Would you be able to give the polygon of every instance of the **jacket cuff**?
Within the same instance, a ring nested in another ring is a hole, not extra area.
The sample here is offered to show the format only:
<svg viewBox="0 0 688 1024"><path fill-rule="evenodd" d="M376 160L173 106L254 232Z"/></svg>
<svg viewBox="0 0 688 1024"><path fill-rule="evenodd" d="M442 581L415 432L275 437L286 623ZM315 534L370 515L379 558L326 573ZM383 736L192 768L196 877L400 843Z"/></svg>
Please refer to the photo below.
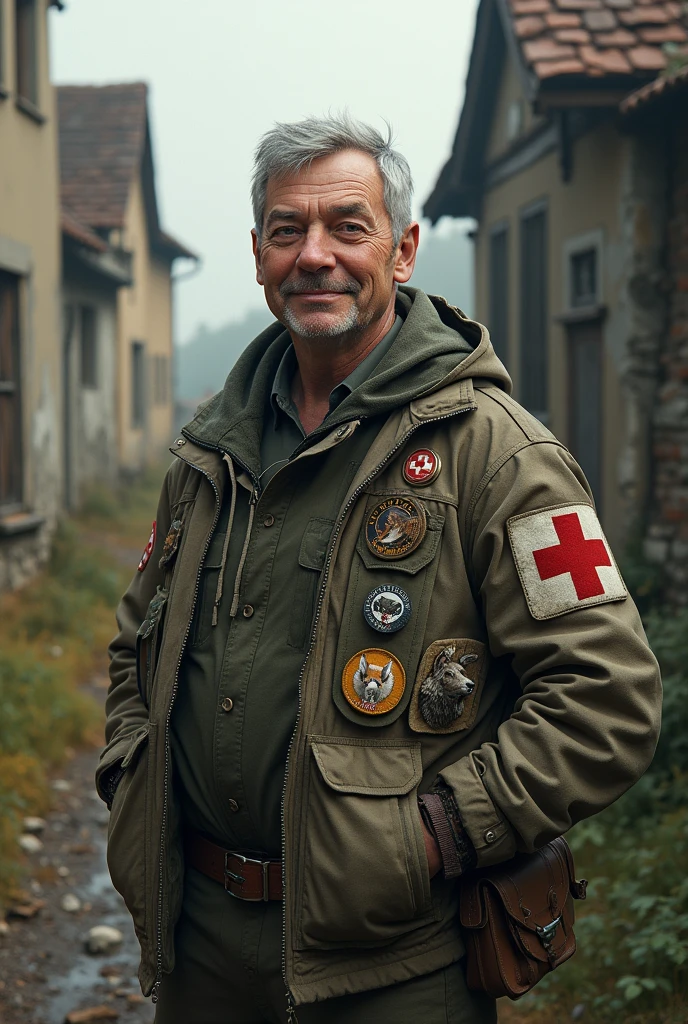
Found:
<svg viewBox="0 0 688 1024"><path fill-rule="evenodd" d="M463 826L475 850L477 859L476 866L483 867L502 862L514 856L517 851L517 841L516 832L500 814L483 783L474 755L471 754L442 769L440 777L452 790Z"/></svg>
<svg viewBox="0 0 688 1024"><path fill-rule="evenodd" d="M444 878L449 879L456 878L474 866L477 858L472 844L462 824L459 812L451 788L440 780L433 787L431 792L419 798L419 803L424 822L435 839L441 854Z"/></svg>

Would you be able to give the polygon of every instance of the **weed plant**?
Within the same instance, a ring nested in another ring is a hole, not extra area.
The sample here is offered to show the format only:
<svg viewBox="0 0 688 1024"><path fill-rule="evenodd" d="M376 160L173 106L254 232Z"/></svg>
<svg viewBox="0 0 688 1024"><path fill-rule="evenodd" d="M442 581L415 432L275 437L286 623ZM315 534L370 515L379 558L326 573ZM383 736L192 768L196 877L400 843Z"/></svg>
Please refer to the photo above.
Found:
<svg viewBox="0 0 688 1024"><path fill-rule="evenodd" d="M21 591L0 597L0 909L23 872L18 840L24 816L44 813L50 805L48 776L62 765L74 748L89 742L102 743L102 710L79 685L106 671L106 648L115 631L114 610L147 541L162 473L153 469L144 477L115 493L100 487L87 495L82 512L75 520L64 520L55 532L48 569Z"/></svg>
<svg viewBox="0 0 688 1024"><path fill-rule="evenodd" d="M688 701L688 612L673 615L649 612L646 622L649 640L661 665L664 688L664 713L661 739L651 768L631 791L608 809L575 827L567 837L575 854L577 875L589 879L588 900L576 904L578 951L572 960L542 982L530 995L502 1012L499 1020L533 1024L553 1024L574 1019L617 1024L685 1024L688 1017L688 737L686 728Z"/></svg>

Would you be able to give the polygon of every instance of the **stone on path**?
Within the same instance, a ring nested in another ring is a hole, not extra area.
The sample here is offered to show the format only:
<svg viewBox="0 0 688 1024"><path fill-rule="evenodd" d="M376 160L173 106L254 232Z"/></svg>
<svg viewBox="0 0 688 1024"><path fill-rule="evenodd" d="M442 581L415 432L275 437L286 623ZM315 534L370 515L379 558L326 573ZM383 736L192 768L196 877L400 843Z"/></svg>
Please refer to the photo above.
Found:
<svg viewBox="0 0 688 1024"><path fill-rule="evenodd" d="M73 1011L68 1014L65 1019L65 1024L91 1024L91 1022L96 1022L110 1020L118 1020L119 1014L113 1008L104 1005Z"/></svg>
<svg viewBox="0 0 688 1024"><path fill-rule="evenodd" d="M99 925L90 930L86 939L86 948L88 952L94 955L111 952L116 947L123 941L123 935L118 929L103 925Z"/></svg>
<svg viewBox="0 0 688 1024"><path fill-rule="evenodd" d="M30 816L23 819L23 828L25 833L37 834L43 832L46 827L46 823L44 819L34 816Z"/></svg>
<svg viewBox="0 0 688 1024"><path fill-rule="evenodd" d="M82 906L81 900L73 893L67 893L61 899L60 903L62 910L68 913L76 913L81 910Z"/></svg>
<svg viewBox="0 0 688 1024"><path fill-rule="evenodd" d="M43 843L37 836L30 834L25 834L20 836L18 842L21 849L28 853L35 853L40 852L43 848Z"/></svg>
<svg viewBox="0 0 688 1024"><path fill-rule="evenodd" d="M62 779L54 779L51 783L52 789L58 792L70 792L72 789L72 785L69 781Z"/></svg>
<svg viewBox="0 0 688 1024"><path fill-rule="evenodd" d="M38 912L44 908L46 904L44 900L29 900L24 898L9 907L7 911L7 916L11 918L29 919L34 917Z"/></svg>

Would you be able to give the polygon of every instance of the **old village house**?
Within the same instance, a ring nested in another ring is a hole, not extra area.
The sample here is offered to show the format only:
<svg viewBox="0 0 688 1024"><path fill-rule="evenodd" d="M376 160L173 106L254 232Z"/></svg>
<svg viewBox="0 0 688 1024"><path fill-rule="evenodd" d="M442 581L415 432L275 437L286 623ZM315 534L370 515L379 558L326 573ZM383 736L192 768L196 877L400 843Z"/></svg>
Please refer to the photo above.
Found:
<svg viewBox="0 0 688 1024"><path fill-rule="evenodd" d="M0 0L0 590L19 585L32 574L47 556L49 539L62 498L60 435L60 257L58 179L55 98L48 71L47 9L61 4L44 0Z"/></svg>
<svg viewBox="0 0 688 1024"><path fill-rule="evenodd" d="M146 84L136 83L99 87L66 85L58 88L61 193L64 212L107 246L106 260L84 244L81 264L65 263L70 275L65 297L65 330L78 340L81 356L73 362L72 371L81 373L81 384L95 391L110 386L116 410L116 450L113 446L112 420L96 399L89 410L89 433L72 426L74 444L81 447L69 462L71 466L102 459L103 468L111 464L115 449L118 470L133 473L159 455L172 440L173 420L172 371L172 268L176 258L196 259L195 255L162 230L158 214ZM106 297L104 276L119 286L115 296ZM90 300L84 293L87 275L93 288ZM94 274L101 276L101 287L97 289Z"/></svg>
<svg viewBox="0 0 688 1024"><path fill-rule="evenodd" d="M655 502L656 406L663 354L667 353L669 291L682 287L666 266L666 246L672 223L667 201L671 163L662 133L637 130L620 104L633 92L665 72L670 60L679 60L688 38L682 3L635 0L480 0L464 103L452 152L423 211L435 222L444 215L475 218L476 315L489 325L496 349L513 375L516 397L572 449L589 478L609 539L618 551L648 529L648 512ZM646 553L674 557L677 527L662 548L645 544ZM687 522L688 491L684 489L673 512Z"/></svg>

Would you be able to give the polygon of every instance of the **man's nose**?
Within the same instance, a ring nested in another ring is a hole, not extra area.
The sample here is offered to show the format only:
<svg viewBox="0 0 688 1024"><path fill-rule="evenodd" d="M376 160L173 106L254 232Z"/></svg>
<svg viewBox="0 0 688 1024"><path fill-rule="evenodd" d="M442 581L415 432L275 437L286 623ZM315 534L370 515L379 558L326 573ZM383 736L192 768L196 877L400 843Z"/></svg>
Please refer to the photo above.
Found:
<svg viewBox="0 0 688 1024"><path fill-rule="evenodd" d="M336 266L336 258L329 243L328 235L323 227L311 225L308 230L296 263L298 268L307 272L314 273L326 268L331 269Z"/></svg>

